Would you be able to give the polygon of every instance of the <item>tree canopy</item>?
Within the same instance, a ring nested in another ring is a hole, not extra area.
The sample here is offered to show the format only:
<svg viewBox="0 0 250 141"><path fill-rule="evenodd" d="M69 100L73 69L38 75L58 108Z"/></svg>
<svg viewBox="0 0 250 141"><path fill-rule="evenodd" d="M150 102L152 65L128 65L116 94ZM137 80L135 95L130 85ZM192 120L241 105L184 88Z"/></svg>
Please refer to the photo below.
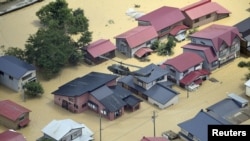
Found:
<svg viewBox="0 0 250 141"><path fill-rule="evenodd" d="M81 60L82 55L79 47L86 45L92 40L92 33L88 29L88 19L86 18L82 9L71 10L68 6L66 0L56 0L43 7L38 11L36 13L42 25L39 29L34 35L30 35L25 45L25 57L28 62L33 64L37 66L42 73L44 77L50 79L62 69L66 64L70 64L75 65ZM72 39L72 35L80 35L79 39L76 41Z"/></svg>

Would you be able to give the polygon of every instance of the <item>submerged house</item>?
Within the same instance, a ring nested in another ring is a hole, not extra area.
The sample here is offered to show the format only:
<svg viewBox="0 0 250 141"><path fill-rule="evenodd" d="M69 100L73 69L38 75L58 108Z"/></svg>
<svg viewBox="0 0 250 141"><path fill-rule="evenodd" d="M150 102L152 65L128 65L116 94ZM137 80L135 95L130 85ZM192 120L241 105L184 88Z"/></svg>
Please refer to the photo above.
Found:
<svg viewBox="0 0 250 141"><path fill-rule="evenodd" d="M0 59L0 84L2 84L13 90L17 92L19 92L23 90L23 85L28 82L35 81L36 81L36 68L32 65L17 58L13 56L5 55L7 56L1 56Z"/></svg>
<svg viewBox="0 0 250 141"><path fill-rule="evenodd" d="M249 57L250 55L250 17L247 18L241 21L235 25L233 26L236 27L237 27L240 33L242 38L241 39L240 44L241 50L240 48L241 53Z"/></svg>
<svg viewBox="0 0 250 141"><path fill-rule="evenodd" d="M175 104L178 103L178 94L180 94L171 88L172 83L167 82L167 71L154 64L151 64L147 66L139 70L138 69L138 73L146 73L151 72L151 75L147 77L135 76L129 75L119 79L117 83L119 85L129 90L136 95L144 99L150 103L154 105L155 105L161 109L163 109L170 106Z"/></svg>
<svg viewBox="0 0 250 141"><path fill-rule="evenodd" d="M42 129L43 135L44 136L40 138L36 141L39 141L43 139L46 139L56 141L90 141L94 140L93 136L94 134L86 125L76 122L70 119L64 119L62 120L53 120L47 125Z"/></svg>
<svg viewBox="0 0 250 141"><path fill-rule="evenodd" d="M153 26L155 29L158 35L158 39L159 38L170 35L174 36L178 41L184 40L186 36L186 31L187 27L184 25L183 24L185 17L179 8L171 7L167 6L163 6L146 14L136 19L138 22L138 26Z"/></svg>
<svg viewBox="0 0 250 141"><path fill-rule="evenodd" d="M220 5L216 2L212 2L211 0L201 0L197 2L182 8L181 9L182 12L185 17L184 24L189 27L192 28L198 27L224 18L229 17L229 16L231 12L227 10L227 9Z"/></svg>
<svg viewBox="0 0 250 141"><path fill-rule="evenodd" d="M116 80L119 76L96 72L92 72L82 77L77 78L59 87L56 91L52 92L54 95L54 103L74 113L80 113L85 111L89 109L97 113L110 120L113 120L123 115L125 106L126 106L133 110L138 109L141 101L135 97L128 95L124 96L123 94L124 92L117 91L113 91L110 87L116 87ZM130 103L131 101L135 102L131 105Z"/></svg>
<svg viewBox="0 0 250 141"><path fill-rule="evenodd" d="M136 57L141 58L146 56L150 54L152 51L150 48L153 42L157 40L157 33L154 27L152 26L140 26L133 28L119 35L115 36L117 51L131 58L132 57Z"/></svg>
<svg viewBox="0 0 250 141"><path fill-rule="evenodd" d="M205 62L203 67L211 71L230 61L234 59L240 55L240 39L241 37L239 32L237 28L232 26L227 26L223 25L213 24L201 30L190 35L191 43L190 43L185 46L183 46L184 52L188 52L192 51L199 54L202 57L204 57Z"/></svg>
<svg viewBox="0 0 250 141"><path fill-rule="evenodd" d="M235 94L231 93L228 97L210 106L204 110L199 111L194 117L178 124L178 125L181 129L182 130L179 132L179 136L184 140L193 141L201 140L199 141L208 141L208 125L236 125L245 124L243 123L250 119L250 108L248 105L248 101L245 99Z"/></svg>
<svg viewBox="0 0 250 141"><path fill-rule="evenodd" d="M10 129L14 129L14 130L22 128L28 125L30 121L29 116L30 110L10 100L3 100L1 101L0 102L0 124L1 124Z"/></svg>
<svg viewBox="0 0 250 141"><path fill-rule="evenodd" d="M203 81L208 79L208 77L210 73L202 67L204 59L197 54L196 53L188 52L183 52L183 53L173 58L167 60L161 65L169 72L168 75L168 79L173 82L182 87L188 89L188 88L192 90L202 84Z"/></svg>
<svg viewBox="0 0 250 141"><path fill-rule="evenodd" d="M115 53L116 47L110 40L106 39L100 39L96 41L91 43L85 47L82 47L82 50L84 54L84 60L89 64L98 64L105 61L107 60L99 57L101 56L105 56L104 57L110 58L110 59L115 57Z"/></svg>

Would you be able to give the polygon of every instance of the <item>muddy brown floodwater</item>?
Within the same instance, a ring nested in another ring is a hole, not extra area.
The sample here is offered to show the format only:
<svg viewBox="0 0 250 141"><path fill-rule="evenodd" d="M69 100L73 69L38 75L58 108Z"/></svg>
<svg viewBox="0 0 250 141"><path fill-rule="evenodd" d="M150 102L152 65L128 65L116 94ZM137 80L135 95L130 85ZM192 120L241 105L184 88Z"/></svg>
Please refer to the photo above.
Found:
<svg viewBox="0 0 250 141"><path fill-rule="evenodd" d="M171 129L176 132L180 130L177 124L195 116L197 112L227 97L227 94L234 93L244 96L245 89L244 84L245 81L244 76L249 70L236 67L239 61L248 59L243 57L239 57L226 65L212 72L211 77L216 79L220 82L216 83L207 80L198 90L189 93L189 98L187 98L187 92L177 87L173 87L175 90L180 92L179 99L179 103L163 110L160 110L146 102L142 102L141 109L132 113L126 113L121 117L114 121L108 121L102 118L102 135L101 137L103 141L118 141L139 140L144 136L153 136L153 123L151 119L154 110L157 116L155 123L156 127L156 136L160 136L163 131ZM94 136L95 140L100 140L100 121L98 115L90 111L78 114L71 113L54 104L52 92L65 83L73 79L84 75L92 71L96 71L109 73L106 67L115 62L108 61L96 66L89 66L82 64L75 67L64 69L57 78L49 81L39 80L45 89L45 93L42 97L23 101L22 97L20 93L16 93L11 90L0 85L0 100L6 99L10 99L28 108L32 111L30 115L31 122L26 128L19 130L29 141L33 141L42 136L41 129L47 125L52 119L62 119L69 118L84 124L90 128L95 134ZM101 38L110 39L114 44L114 36L126 31L138 25L137 22L132 18L125 14L129 8L134 8L135 3L141 7L134 9L139 12L146 13L156 9L164 5L180 8L199 0L125 0L121 1L111 0L68 0L69 7L74 9L79 8L84 9L87 18L89 19L90 29L93 33L93 41L97 40ZM42 6L47 4L53 0L47 0L2 16L0 16L0 45L7 47L17 47L24 48L24 45L30 34L34 34L37 30L39 26L38 19L35 14ZM215 0L231 12L230 17L211 23L214 24L233 25L250 16L250 12L246 10L250 8L249 0ZM116 60L121 60L125 63L131 63L144 66L150 63L158 63L182 53L181 46L189 42L185 41L180 43L175 47L173 56L158 56L155 54L150 55L151 62L140 62L134 59L129 59L117 54ZM0 132L7 129L0 125ZM200 29L210 25L210 24L200 27Z"/></svg>

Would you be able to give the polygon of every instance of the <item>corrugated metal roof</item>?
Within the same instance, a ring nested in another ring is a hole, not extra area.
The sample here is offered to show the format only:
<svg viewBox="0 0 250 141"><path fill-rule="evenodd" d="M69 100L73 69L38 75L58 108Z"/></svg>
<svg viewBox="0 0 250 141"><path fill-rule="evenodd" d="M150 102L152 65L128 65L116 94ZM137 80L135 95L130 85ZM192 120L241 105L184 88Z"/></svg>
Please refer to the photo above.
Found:
<svg viewBox="0 0 250 141"><path fill-rule="evenodd" d="M138 26L136 27L131 29L119 35L115 36L115 38L122 38L126 40L130 48L134 48L147 42L148 41L153 40L151 39L157 38L158 35L154 27L152 26Z"/></svg>
<svg viewBox="0 0 250 141"><path fill-rule="evenodd" d="M249 35L250 35L250 17L247 18L241 21L235 25L234 26L238 28L239 32L242 34L243 38L244 38Z"/></svg>
<svg viewBox="0 0 250 141"><path fill-rule="evenodd" d="M177 35L177 32L178 34L181 30L185 30L189 28L190 27L188 27L184 25L178 25L173 28L171 30L169 34L173 36Z"/></svg>
<svg viewBox="0 0 250 141"><path fill-rule="evenodd" d="M116 47L110 40L106 39L100 39L96 41L87 46L87 50L89 53L90 54L95 58L99 56L107 53L111 51L113 51L117 48Z"/></svg>
<svg viewBox="0 0 250 141"><path fill-rule="evenodd" d="M0 115L9 119L13 121L17 120L22 115L25 113L31 112L30 110L18 104L13 102L14 101L8 100L4 100L0 101Z"/></svg>
<svg viewBox="0 0 250 141"><path fill-rule="evenodd" d="M42 132L47 135L51 137L56 140L59 140L72 130L82 128L83 135L91 137L93 134L93 133L88 127L83 124L81 124L70 119L65 119L63 120L53 120L47 125L42 129Z"/></svg>
<svg viewBox="0 0 250 141"><path fill-rule="evenodd" d="M209 75L209 71L202 69L204 70L197 70L193 71L188 74L182 79L181 78L180 83L184 84L185 85L189 85L193 82L199 78L201 77L199 76Z"/></svg>
<svg viewBox="0 0 250 141"><path fill-rule="evenodd" d="M183 11L187 14L189 18L193 20L199 18L213 13L222 14L227 14L232 13L217 3L215 2L206 2L197 6L195 6L192 8L182 8Z"/></svg>
<svg viewBox="0 0 250 141"><path fill-rule="evenodd" d="M206 47L199 45L195 45L190 43L183 46L184 49L196 50L204 52L206 59L209 63L211 63L217 60L218 60L218 58L214 52L212 51L212 47Z"/></svg>
<svg viewBox="0 0 250 141"><path fill-rule="evenodd" d="M234 38L239 37L239 38L241 37L239 32L237 28L236 27L223 25L213 24L201 30L190 35L191 39L193 37L199 38L210 39L213 43L213 47L214 47L216 52L218 52L223 42L227 44L229 46L231 46L233 42Z"/></svg>
<svg viewBox="0 0 250 141"><path fill-rule="evenodd" d="M199 64L203 62L204 61L202 57L201 57L195 53L189 52L183 52L183 53L173 58L169 59L163 63L166 65L169 65L173 67L180 72L186 71L186 70Z"/></svg>
<svg viewBox="0 0 250 141"><path fill-rule="evenodd" d="M140 58L147 53L150 53L154 51L152 50L148 47L143 47L141 48L135 52L135 55L139 58Z"/></svg>
<svg viewBox="0 0 250 141"><path fill-rule="evenodd" d="M80 78L77 78L59 87L56 91L52 92L52 94L66 96L79 96L86 93L86 92L90 92L99 87L111 81L116 79L119 76L114 75L97 72L89 72L91 73L87 74Z"/></svg>
<svg viewBox="0 0 250 141"><path fill-rule="evenodd" d="M1 133L0 132L0 137L1 141L26 141L26 140L22 134L17 132L13 130L8 130L6 131L5 131Z"/></svg>
<svg viewBox="0 0 250 141"><path fill-rule="evenodd" d="M185 19L185 18L180 9L178 8L166 6L163 6L146 14L138 18L137 21L146 21L151 23L151 25L155 27L156 31L159 31L170 26L171 26L176 23L180 22Z"/></svg>
<svg viewBox="0 0 250 141"><path fill-rule="evenodd" d="M13 56L8 56L8 55L6 56L1 56L0 59L0 71L1 71L17 79L19 79L27 72L33 70L35 70L35 67L33 65L29 64L28 63L21 60Z"/></svg>

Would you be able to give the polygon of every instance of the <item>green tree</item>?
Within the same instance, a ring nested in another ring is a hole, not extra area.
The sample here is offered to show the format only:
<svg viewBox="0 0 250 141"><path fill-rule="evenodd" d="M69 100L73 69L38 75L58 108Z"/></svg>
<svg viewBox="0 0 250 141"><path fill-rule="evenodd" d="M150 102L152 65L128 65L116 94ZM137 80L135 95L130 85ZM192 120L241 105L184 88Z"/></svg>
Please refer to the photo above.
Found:
<svg viewBox="0 0 250 141"><path fill-rule="evenodd" d="M74 11L68 7L66 0L56 0L41 8L36 14L40 20L42 27L34 35L30 35L26 43L25 48L25 53L27 61L31 63L35 64L42 73L45 78L49 79L58 74L63 67L68 64L75 65L79 63L83 55L79 47L86 45L92 40L92 33L88 29L88 20L85 16L83 10L78 8ZM71 38L75 35L80 35L79 39L76 41Z"/></svg>
<svg viewBox="0 0 250 141"><path fill-rule="evenodd" d="M25 60L26 56L25 58L25 52L21 49L17 47L10 47L7 49L6 50L4 46L1 47L1 48L4 55L9 55L14 56L22 60Z"/></svg>
<svg viewBox="0 0 250 141"><path fill-rule="evenodd" d="M150 48L153 50L155 50L159 47L160 43L160 42L161 41L157 40L153 42Z"/></svg>
<svg viewBox="0 0 250 141"><path fill-rule="evenodd" d="M43 94L44 92L44 90L42 86L39 82L29 82L27 83L23 86L24 90L24 94L28 96L32 96L32 97Z"/></svg>
<svg viewBox="0 0 250 141"><path fill-rule="evenodd" d="M168 40L167 43L160 43L159 47L157 49L158 55L169 55L173 54L173 47L177 46L176 45L176 42L175 42L173 37L171 35L169 38L168 36Z"/></svg>

